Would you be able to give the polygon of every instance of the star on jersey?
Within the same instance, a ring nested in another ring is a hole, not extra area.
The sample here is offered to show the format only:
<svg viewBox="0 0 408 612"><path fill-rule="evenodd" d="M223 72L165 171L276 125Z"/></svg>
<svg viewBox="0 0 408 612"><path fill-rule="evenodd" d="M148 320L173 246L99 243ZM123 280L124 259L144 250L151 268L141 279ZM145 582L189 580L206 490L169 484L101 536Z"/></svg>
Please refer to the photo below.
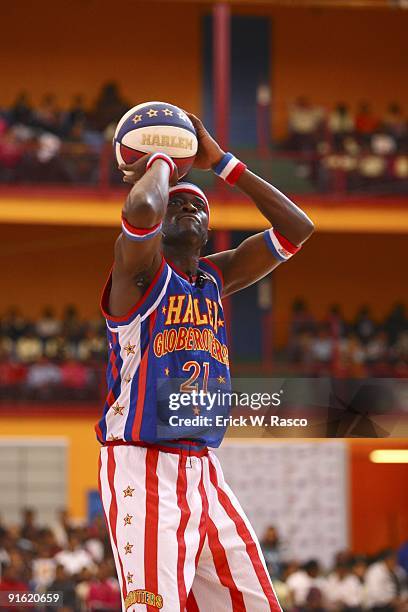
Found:
<svg viewBox="0 0 408 612"><path fill-rule="evenodd" d="M110 434L110 436L108 438L109 441L114 441L119 440L119 437L117 437L112 434Z"/></svg>
<svg viewBox="0 0 408 612"><path fill-rule="evenodd" d="M164 109L162 109L162 111L165 115L166 116L173 116L173 111L169 110L171 109L166 108Z"/></svg>
<svg viewBox="0 0 408 612"><path fill-rule="evenodd" d="M125 497L133 497L133 493L135 490L135 489L130 487L130 485L129 484L125 490L123 490L124 496Z"/></svg>
<svg viewBox="0 0 408 612"><path fill-rule="evenodd" d="M155 117L158 115L158 110L150 109L149 110L146 114L150 117L150 118Z"/></svg>
<svg viewBox="0 0 408 612"><path fill-rule="evenodd" d="M124 347L125 352L126 351L128 357L131 354L135 354L135 350L134 350L136 345L131 345L129 341L126 347Z"/></svg>
<svg viewBox="0 0 408 612"><path fill-rule="evenodd" d="M113 412L114 410L114 415L118 415L123 416L123 412L125 407L123 406L119 406L116 402L116 404L112 406Z"/></svg>
<svg viewBox="0 0 408 612"><path fill-rule="evenodd" d="M128 514L124 517L124 526L129 525L131 525L131 523L133 516Z"/></svg>
<svg viewBox="0 0 408 612"><path fill-rule="evenodd" d="M220 319L218 321L218 325L219 327L223 327L224 325L224 321Z"/></svg>
<svg viewBox="0 0 408 612"><path fill-rule="evenodd" d="M224 377L220 375L219 377L218 375L217 381L221 384L225 384L226 382L226 381L225 377Z"/></svg>
<svg viewBox="0 0 408 612"><path fill-rule="evenodd" d="M169 376L169 373L170 371L168 367L166 367L164 371L165 371L165 375L168 376Z"/></svg>
<svg viewBox="0 0 408 612"><path fill-rule="evenodd" d="M127 583L129 584L133 584L133 574L132 574L129 572L128 571L127 578Z"/></svg>
<svg viewBox="0 0 408 612"><path fill-rule="evenodd" d="M125 554L130 554L132 553L132 549L134 545L131 545L131 544L127 542L128 543L124 546Z"/></svg>
<svg viewBox="0 0 408 612"><path fill-rule="evenodd" d="M136 114L132 119L132 120L135 124L142 120L142 115L140 114Z"/></svg>
<svg viewBox="0 0 408 612"><path fill-rule="evenodd" d="M128 375L123 379L126 384L127 382L127 384L131 382L132 378L130 375Z"/></svg>

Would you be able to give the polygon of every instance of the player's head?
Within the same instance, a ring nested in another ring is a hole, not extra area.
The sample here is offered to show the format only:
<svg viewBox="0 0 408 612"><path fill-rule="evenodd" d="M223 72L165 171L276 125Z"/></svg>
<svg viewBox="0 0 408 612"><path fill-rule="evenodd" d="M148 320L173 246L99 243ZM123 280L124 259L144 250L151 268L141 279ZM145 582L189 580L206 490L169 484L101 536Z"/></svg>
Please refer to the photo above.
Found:
<svg viewBox="0 0 408 612"><path fill-rule="evenodd" d="M180 182L169 189L169 202L162 229L163 233L163 242L165 246L199 248L203 247L207 241L208 237L209 217L209 205L207 197L199 187L191 183L185 182Z"/></svg>

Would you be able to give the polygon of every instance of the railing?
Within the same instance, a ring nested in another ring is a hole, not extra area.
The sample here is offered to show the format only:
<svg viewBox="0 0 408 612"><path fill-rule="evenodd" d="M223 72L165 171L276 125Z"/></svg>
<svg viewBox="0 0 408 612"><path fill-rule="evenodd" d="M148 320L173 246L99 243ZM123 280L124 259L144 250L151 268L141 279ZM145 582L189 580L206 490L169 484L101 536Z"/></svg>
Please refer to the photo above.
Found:
<svg viewBox="0 0 408 612"><path fill-rule="evenodd" d="M352 155L344 153L329 152L324 154L304 153L283 150L275 151L264 150L260 153L249 148L235 151L254 171L284 191L293 194L323 194L329 199L343 199L349 196L408 195L408 154L380 155L368 154ZM91 146L80 143L61 143L56 147L48 149L42 145L22 145L0 142L0 194L32 186L48 189L52 187L109 193L126 188L122 181L122 173L117 169L110 143L99 146ZM212 174L193 170L190 174L190 179L198 182L205 188L213 192L224 191L223 186Z"/></svg>

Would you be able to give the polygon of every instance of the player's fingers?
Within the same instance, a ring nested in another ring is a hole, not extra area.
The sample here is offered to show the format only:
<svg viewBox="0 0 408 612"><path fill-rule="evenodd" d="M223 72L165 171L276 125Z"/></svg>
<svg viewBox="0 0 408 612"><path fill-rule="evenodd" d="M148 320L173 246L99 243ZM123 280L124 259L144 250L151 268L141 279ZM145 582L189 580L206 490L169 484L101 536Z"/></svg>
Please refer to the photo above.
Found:
<svg viewBox="0 0 408 612"><path fill-rule="evenodd" d="M133 185L136 181L135 179L129 176L125 175L122 180L126 183L131 184Z"/></svg>

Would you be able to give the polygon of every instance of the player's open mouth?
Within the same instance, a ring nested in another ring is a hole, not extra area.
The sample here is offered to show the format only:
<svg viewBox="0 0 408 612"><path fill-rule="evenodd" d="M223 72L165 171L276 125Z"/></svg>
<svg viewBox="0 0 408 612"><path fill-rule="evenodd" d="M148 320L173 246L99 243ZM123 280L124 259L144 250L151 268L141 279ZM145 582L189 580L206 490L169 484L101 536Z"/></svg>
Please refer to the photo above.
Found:
<svg viewBox="0 0 408 612"><path fill-rule="evenodd" d="M198 221L198 219L197 215L188 213L184 214L177 217L177 220L182 220L180 219L188 218L192 219L196 221Z"/></svg>

